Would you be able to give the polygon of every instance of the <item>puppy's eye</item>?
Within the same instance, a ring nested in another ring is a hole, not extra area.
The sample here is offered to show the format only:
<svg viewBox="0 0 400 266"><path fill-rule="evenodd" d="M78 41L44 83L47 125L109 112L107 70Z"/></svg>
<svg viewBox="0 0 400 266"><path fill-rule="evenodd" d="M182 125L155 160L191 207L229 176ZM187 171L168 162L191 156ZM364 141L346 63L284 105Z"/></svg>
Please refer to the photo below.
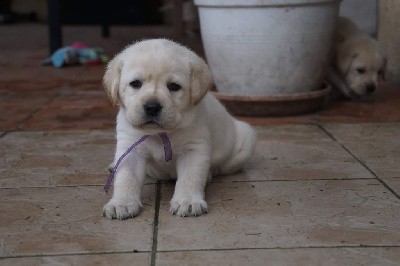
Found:
<svg viewBox="0 0 400 266"><path fill-rule="evenodd" d="M170 91L175 92L180 90L181 88L181 86L180 85L173 82L169 83L168 83L167 87Z"/></svg>
<svg viewBox="0 0 400 266"><path fill-rule="evenodd" d="M129 83L129 84L132 88L137 89L141 88L142 84L143 83L139 80L135 80Z"/></svg>
<svg viewBox="0 0 400 266"><path fill-rule="evenodd" d="M383 70L379 70L378 72L378 76L379 74L380 76L383 75Z"/></svg>
<svg viewBox="0 0 400 266"><path fill-rule="evenodd" d="M366 69L364 68L358 68L356 69L359 74L364 74L366 71Z"/></svg>

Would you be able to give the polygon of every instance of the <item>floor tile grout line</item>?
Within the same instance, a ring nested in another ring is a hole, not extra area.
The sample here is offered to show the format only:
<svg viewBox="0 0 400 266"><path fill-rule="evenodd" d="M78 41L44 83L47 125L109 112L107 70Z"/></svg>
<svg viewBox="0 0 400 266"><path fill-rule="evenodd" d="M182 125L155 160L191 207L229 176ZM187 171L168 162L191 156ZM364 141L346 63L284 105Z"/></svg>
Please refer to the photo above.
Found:
<svg viewBox="0 0 400 266"><path fill-rule="evenodd" d="M62 93L58 92L53 95L39 107L36 109L31 113L24 119L21 121L14 131L22 131L23 128L27 122L31 119L38 113L51 103L55 99L61 95L61 94Z"/></svg>
<svg viewBox="0 0 400 266"><path fill-rule="evenodd" d="M24 119L22 121L16 128L14 131L21 131L25 123L28 121L35 115L42 110L43 110L44 107L48 105L57 98L63 94L62 89L58 89L54 95L53 95L45 102L39 107L36 109L29 115ZM72 79L68 80L67 80L65 84L61 85L63 89L63 87L71 87L74 81L78 80L83 74L84 72L87 68L85 67L84 69L75 75Z"/></svg>
<svg viewBox="0 0 400 266"><path fill-rule="evenodd" d="M342 181L363 180L368 181L377 179L373 177L371 178L328 178L306 179L286 179L278 180L280 179L266 180L241 180L223 181L219 181L208 183L211 184L235 183L256 183L279 182L286 182L309 181ZM0 187L0 189L10 189L31 188L76 188L83 187L81 188L90 187L102 187L105 185L101 184L96 185L94 184L82 184L78 185L66 185L44 186L30 186L8 187ZM173 185L175 184L167 181L160 181L160 184L168 184ZM145 186L156 185L158 183L146 183Z"/></svg>
<svg viewBox="0 0 400 266"><path fill-rule="evenodd" d="M37 189L56 188L82 188L99 187L104 187L104 185L92 185L88 184L90 185L64 185L46 186L27 186L9 187L0 187L0 191L2 189L14 189L29 188ZM157 184L155 183L147 183L149 184L144 184L144 186L152 186Z"/></svg>
<svg viewBox="0 0 400 266"><path fill-rule="evenodd" d="M108 251L102 252L96 252L90 253L92 252L84 253L67 253L47 254L42 254L22 255L6 256L0 257L0 261L3 259L8 259L27 258L48 257L52 257L71 256L81 256L102 255L110 255L117 254L115 255L124 254L137 254L141 253L143 254L147 253L151 253L151 251L143 251L133 250L131 251L114 251L106 252Z"/></svg>
<svg viewBox="0 0 400 266"><path fill-rule="evenodd" d="M150 261L150 266L155 266L156 264L157 253L158 245L158 232L159 218L159 214L161 199L162 196L161 191L162 183L158 180L156 184L155 201L155 209L153 225L152 240L151 263Z"/></svg>
<svg viewBox="0 0 400 266"><path fill-rule="evenodd" d="M340 249L344 248L348 249L361 248L400 248L400 245L364 245L351 245L347 246L343 245L333 246L300 246L278 247L264 247L242 248L227 248L196 249L192 249L162 250L156 251L159 253L188 252L204 252L221 251L260 250L294 250L298 249L302 250L311 249ZM4 256L0 257L0 261L4 259L32 258L49 257L75 256L107 255L133 254L151 254L153 251L144 251L132 250L130 251L113 251L107 252L70 253L46 254L19 255L9 256Z"/></svg>
<svg viewBox="0 0 400 266"><path fill-rule="evenodd" d="M335 246L300 246L278 247L264 247L242 248L229 248L223 249L225 248L207 249L191 249L183 250L185 249L171 250L159 250L158 253L163 253L184 252L199 252L222 251L229 251L252 250L294 250L299 249L297 250L312 249L335 249L350 248L348 249L357 248L400 248L400 245L352 245L346 246L342 245L339 245Z"/></svg>
<svg viewBox="0 0 400 266"><path fill-rule="evenodd" d="M375 178L377 180L388 190L396 197L399 199L400 199L400 195L398 194L385 182L370 168L368 167L364 161L360 159L354 154L341 142L337 139L321 124L319 124L318 127L336 142L340 144L342 148L346 151L359 163L372 174Z"/></svg>

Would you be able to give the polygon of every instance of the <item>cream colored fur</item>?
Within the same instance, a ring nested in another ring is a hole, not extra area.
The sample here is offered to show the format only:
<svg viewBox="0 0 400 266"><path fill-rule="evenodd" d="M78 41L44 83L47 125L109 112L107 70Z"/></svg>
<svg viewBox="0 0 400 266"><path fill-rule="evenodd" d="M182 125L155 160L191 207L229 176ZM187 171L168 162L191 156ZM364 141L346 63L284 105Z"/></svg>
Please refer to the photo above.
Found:
<svg viewBox="0 0 400 266"><path fill-rule="evenodd" d="M255 149L256 138L254 130L248 125L233 118L213 95L208 93L208 89L212 86L213 82L209 68L203 60L190 50L174 42L163 39L154 39L136 43L126 48L109 63L104 78L104 85L111 101L120 107L117 119L117 144L114 162L137 140L144 135L153 135L126 157L119 166L115 179L112 199L103 207L103 215L110 219L123 219L136 216L141 208L141 192L146 175L158 179L177 178L175 190L170 203L170 212L180 216L196 216L207 212L208 207L205 198L205 188L207 180L213 175L231 174L239 170L245 162L249 160ZM165 162L163 145L158 133L167 132L172 145L173 161ZM151 120L145 112L143 106L146 102L157 100L163 107L159 115ZM170 91L167 86L172 82L179 84L182 88L177 91ZM140 80L143 84L138 90L129 84L135 80Z"/></svg>

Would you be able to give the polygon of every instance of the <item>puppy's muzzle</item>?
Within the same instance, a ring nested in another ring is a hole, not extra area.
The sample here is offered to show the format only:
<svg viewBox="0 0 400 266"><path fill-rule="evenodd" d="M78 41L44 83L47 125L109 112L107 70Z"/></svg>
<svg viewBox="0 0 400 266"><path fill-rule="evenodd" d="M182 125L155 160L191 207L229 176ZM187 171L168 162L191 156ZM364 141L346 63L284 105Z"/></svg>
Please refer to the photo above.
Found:
<svg viewBox="0 0 400 266"><path fill-rule="evenodd" d="M154 100L152 100L147 102L146 102L143 107L146 114L151 117L156 117L161 111L163 107L162 106L160 103Z"/></svg>

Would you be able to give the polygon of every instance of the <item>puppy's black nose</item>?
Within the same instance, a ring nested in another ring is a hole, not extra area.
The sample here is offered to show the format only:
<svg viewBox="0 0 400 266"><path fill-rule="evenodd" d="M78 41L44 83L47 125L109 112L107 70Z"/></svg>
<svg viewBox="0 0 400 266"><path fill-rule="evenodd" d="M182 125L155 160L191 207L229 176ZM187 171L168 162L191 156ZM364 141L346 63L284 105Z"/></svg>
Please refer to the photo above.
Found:
<svg viewBox="0 0 400 266"><path fill-rule="evenodd" d="M372 93L376 90L376 86L374 84L371 84L367 85L366 89L368 93Z"/></svg>
<svg viewBox="0 0 400 266"><path fill-rule="evenodd" d="M146 114L152 117L157 116L160 112L162 108L162 107L159 102L152 100L154 101L149 101L144 105L144 109Z"/></svg>

